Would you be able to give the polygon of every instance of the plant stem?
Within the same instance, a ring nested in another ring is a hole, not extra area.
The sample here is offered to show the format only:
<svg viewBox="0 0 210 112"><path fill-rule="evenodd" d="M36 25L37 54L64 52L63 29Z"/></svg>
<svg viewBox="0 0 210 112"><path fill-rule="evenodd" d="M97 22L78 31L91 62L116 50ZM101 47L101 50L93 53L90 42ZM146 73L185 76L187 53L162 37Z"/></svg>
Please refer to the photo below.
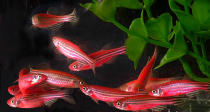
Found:
<svg viewBox="0 0 210 112"><path fill-rule="evenodd" d="M148 18L152 18L152 14L151 13L150 8L145 8Z"/></svg>
<svg viewBox="0 0 210 112"><path fill-rule="evenodd" d="M202 55L204 59L207 59L206 51L205 46L205 40L203 39L200 40L201 43L200 44L202 52Z"/></svg>
<svg viewBox="0 0 210 112"><path fill-rule="evenodd" d="M190 66L184 59L180 58L180 62L181 62L185 71L189 77L196 81L203 82L210 82L210 79L208 78L202 78L195 75L192 71Z"/></svg>
<svg viewBox="0 0 210 112"><path fill-rule="evenodd" d="M127 33L129 35L135 36L136 37L141 38L150 43L155 45L167 48L171 48L172 45L169 43L159 41L144 37L131 31L124 26L120 24L120 23L115 20L111 22L120 29Z"/></svg>
<svg viewBox="0 0 210 112"><path fill-rule="evenodd" d="M184 8L186 13L189 14L189 9L187 3L187 2L188 1L184 0Z"/></svg>

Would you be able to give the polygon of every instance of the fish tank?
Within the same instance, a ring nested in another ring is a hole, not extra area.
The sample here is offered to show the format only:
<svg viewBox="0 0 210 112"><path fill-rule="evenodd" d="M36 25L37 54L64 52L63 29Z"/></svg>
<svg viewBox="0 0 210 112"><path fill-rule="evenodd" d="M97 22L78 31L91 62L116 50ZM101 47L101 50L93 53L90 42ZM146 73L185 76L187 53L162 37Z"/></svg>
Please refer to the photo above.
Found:
<svg viewBox="0 0 210 112"><path fill-rule="evenodd" d="M5 0L0 0L0 47L1 53L0 57L1 87L1 108L2 112L29 112L125 112L129 111L148 112L210 112L210 51L210 20L210 0L23 0L19 1Z"/></svg>

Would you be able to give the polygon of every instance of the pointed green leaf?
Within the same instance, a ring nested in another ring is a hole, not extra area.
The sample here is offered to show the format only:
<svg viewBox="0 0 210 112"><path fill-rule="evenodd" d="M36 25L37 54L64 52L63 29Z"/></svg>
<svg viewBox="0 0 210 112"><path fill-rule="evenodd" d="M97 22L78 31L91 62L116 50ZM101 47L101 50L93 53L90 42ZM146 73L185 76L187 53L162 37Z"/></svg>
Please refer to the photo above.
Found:
<svg viewBox="0 0 210 112"><path fill-rule="evenodd" d="M97 16L104 21L109 22L113 21L114 20L115 20L116 9L117 9L115 2L111 0L104 0L101 2L97 1L93 1L95 2L93 3L79 4L83 7L86 8L92 12Z"/></svg>
<svg viewBox="0 0 210 112"><path fill-rule="evenodd" d="M143 8L142 2L141 4L139 1L140 0L115 0L117 7L122 7L132 9L139 9Z"/></svg>
<svg viewBox="0 0 210 112"><path fill-rule="evenodd" d="M208 66L208 65L204 63L199 60L197 60L198 65L200 69L203 74L210 78L210 68L209 70L210 66Z"/></svg>
<svg viewBox="0 0 210 112"><path fill-rule="evenodd" d="M210 28L210 0L196 0L193 2L192 9L192 13L195 18L200 22L201 26L202 29L206 29Z"/></svg>
<svg viewBox="0 0 210 112"><path fill-rule="evenodd" d="M168 63L176 60L180 58L186 54L187 50L187 46L184 39L183 32L182 34L180 26L179 24L179 29L180 29L177 33L176 31L174 43L171 49L170 47L169 49L165 55L162 59L160 63L156 68L158 68Z"/></svg>
<svg viewBox="0 0 210 112"><path fill-rule="evenodd" d="M139 60L142 54L142 52L143 52L147 42L142 38L141 37L147 38L148 34L147 33L146 26L145 28L144 22L142 18L138 18L134 20L133 20L130 26L129 30L136 34L137 35L141 36L139 37L137 37L132 35L128 35L128 39L126 41L127 54L130 60L132 60L134 63L135 70L137 68Z"/></svg>
<svg viewBox="0 0 210 112"><path fill-rule="evenodd" d="M143 52L146 45L146 41L145 41L142 39L137 37L129 36L127 40L126 41L126 52L130 60L134 62L134 68L136 69L138 65L139 60Z"/></svg>
<svg viewBox="0 0 210 112"><path fill-rule="evenodd" d="M143 0L145 7L146 8L152 7L151 6L154 2L156 0Z"/></svg>
<svg viewBox="0 0 210 112"><path fill-rule="evenodd" d="M210 39L210 30L206 30L208 31L202 31L196 32L197 35L202 38L206 39Z"/></svg>
<svg viewBox="0 0 210 112"><path fill-rule="evenodd" d="M166 42L168 41L168 36L172 28L172 18L170 14L166 13L163 14L157 18L154 18L147 21L146 25L149 35L152 39Z"/></svg>

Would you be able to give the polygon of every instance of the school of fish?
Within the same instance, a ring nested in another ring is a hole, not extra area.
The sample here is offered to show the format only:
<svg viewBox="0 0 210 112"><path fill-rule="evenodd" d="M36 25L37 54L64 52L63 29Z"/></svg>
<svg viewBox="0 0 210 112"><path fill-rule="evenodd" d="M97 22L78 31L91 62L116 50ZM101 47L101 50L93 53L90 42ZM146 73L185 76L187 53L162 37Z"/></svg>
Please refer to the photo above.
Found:
<svg viewBox="0 0 210 112"><path fill-rule="evenodd" d="M157 48L155 48L153 55L149 61L146 64L141 71L137 79L132 80L115 88L106 87L97 85L90 85L86 83L83 79L73 74L67 73L62 71L50 69L50 68L45 69L23 68L20 70L18 79L15 81L16 85L12 85L8 88L8 92L13 96L6 102L10 107L21 108L35 108L43 106L50 106L59 99L62 99L67 102L73 104L77 104L71 96L71 92L73 88L78 88L86 95L90 97L94 101L99 104L98 100L106 102L109 105L121 110L130 111L137 111L150 109L156 111L162 110L168 105L177 105L185 99L188 98L193 98L198 92L203 91L209 92L209 83L191 81L191 80L176 78L157 78L152 76L152 72L157 56ZM98 51L94 52L90 54L85 53L79 46L69 40L59 36L53 36L52 41L54 48L61 54L74 61L73 63L69 64L69 69L76 72L87 70L92 70L94 75L97 74L95 69L109 63L111 61L117 56L126 54L126 47L123 45L117 48L107 49L102 49ZM47 13L43 13L37 14L32 17L32 23L34 27L48 29L46 28L55 27L59 24L63 24L67 22L73 23L78 22L78 19L75 8L71 14L65 15L60 16Z"/></svg>

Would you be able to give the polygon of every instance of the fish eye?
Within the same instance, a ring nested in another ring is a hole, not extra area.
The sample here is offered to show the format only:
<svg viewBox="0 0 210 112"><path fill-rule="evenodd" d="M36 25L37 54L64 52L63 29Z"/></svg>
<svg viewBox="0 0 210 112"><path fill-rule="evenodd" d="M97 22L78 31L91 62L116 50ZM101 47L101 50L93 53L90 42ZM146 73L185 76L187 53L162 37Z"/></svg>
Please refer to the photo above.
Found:
<svg viewBox="0 0 210 112"><path fill-rule="evenodd" d="M15 101L11 100L11 104L14 104L14 102Z"/></svg>
<svg viewBox="0 0 210 112"><path fill-rule="evenodd" d="M84 92L87 88L85 87L83 87Z"/></svg>
<svg viewBox="0 0 210 112"><path fill-rule="evenodd" d="M80 81L80 85L83 85L85 83L82 81Z"/></svg>
<svg viewBox="0 0 210 112"><path fill-rule="evenodd" d="M156 90L152 90L152 93L155 94L158 92Z"/></svg>
<svg viewBox="0 0 210 112"><path fill-rule="evenodd" d="M73 68L76 69L76 65L73 65Z"/></svg>
<svg viewBox="0 0 210 112"><path fill-rule="evenodd" d="M14 87L13 89L12 87L12 91L15 91Z"/></svg>
<svg viewBox="0 0 210 112"><path fill-rule="evenodd" d="M118 102L116 104L117 106L121 106L119 105L122 103Z"/></svg>

